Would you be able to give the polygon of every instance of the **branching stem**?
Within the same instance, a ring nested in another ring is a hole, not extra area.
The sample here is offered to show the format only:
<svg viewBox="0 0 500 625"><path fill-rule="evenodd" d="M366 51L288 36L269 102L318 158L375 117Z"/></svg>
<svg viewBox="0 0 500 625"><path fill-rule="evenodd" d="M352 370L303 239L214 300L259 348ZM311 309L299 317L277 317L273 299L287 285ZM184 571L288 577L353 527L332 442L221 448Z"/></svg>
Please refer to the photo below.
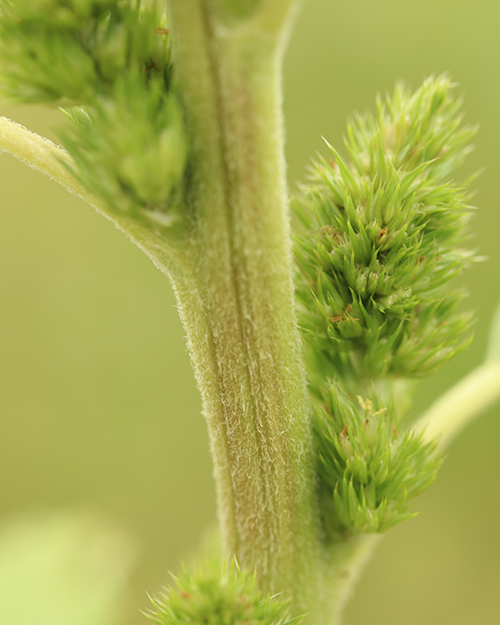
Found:
<svg viewBox="0 0 500 625"><path fill-rule="evenodd" d="M5 152L10 154L37 171L48 176L67 190L87 203L103 216L110 221L147 255L159 269L170 277L171 266L175 263L177 267L185 265L184 257L177 247L172 245L162 236L148 229L142 228L125 218L121 218L102 207L96 198L85 189L71 173L67 166L72 164L72 159L68 152L48 139L30 131L21 125L4 117L0 117L0 152Z"/></svg>

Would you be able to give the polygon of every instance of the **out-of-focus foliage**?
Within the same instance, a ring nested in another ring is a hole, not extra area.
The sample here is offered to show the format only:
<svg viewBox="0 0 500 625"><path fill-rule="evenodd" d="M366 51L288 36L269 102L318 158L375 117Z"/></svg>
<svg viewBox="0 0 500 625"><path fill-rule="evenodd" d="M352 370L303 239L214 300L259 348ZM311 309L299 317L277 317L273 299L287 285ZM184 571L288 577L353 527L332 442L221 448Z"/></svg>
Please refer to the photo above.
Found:
<svg viewBox="0 0 500 625"><path fill-rule="evenodd" d="M168 50L168 31L164 29L163 17L155 5L141 0L27 0L0 0L0 76L3 96L15 102L57 102L79 104L90 104L97 94L104 95L111 93L117 79L131 71L139 70L150 75L161 75L167 86L172 78Z"/></svg>
<svg viewBox="0 0 500 625"><path fill-rule="evenodd" d="M64 512L27 517L14 517L0 523L0 622L4 625L111 625L118 624L129 607L126 592L136 549L129 536L117 531L92 514Z"/></svg>

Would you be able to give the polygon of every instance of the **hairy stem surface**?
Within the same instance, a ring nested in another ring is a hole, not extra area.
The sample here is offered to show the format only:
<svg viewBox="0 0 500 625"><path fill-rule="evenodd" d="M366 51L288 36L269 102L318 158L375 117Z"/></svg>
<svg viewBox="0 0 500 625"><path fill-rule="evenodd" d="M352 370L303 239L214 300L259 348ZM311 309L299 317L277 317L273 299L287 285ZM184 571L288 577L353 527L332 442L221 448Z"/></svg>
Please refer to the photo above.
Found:
<svg viewBox="0 0 500 625"><path fill-rule="evenodd" d="M262 587L291 596L295 613L316 611L320 573L310 436L303 369L293 301L289 223L283 145L280 78L282 37L281 29L260 27L253 19L248 27L227 25L219 20L218 13L207 0L170 0L174 61L192 143L192 172L189 203L194 228L188 252L193 268L193 284L186 284L185 273L172 272L211 435L221 525L227 551L236 555L243 566L256 569Z"/></svg>

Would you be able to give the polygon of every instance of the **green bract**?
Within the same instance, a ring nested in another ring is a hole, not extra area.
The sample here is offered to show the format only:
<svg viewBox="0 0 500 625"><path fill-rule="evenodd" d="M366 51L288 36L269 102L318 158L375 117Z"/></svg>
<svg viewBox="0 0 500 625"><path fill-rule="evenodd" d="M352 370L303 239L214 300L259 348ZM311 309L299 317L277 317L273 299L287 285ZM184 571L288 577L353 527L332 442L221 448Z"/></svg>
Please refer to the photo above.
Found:
<svg viewBox="0 0 500 625"><path fill-rule="evenodd" d="M258 589L255 575L250 576L239 568L235 562L227 563L214 561L193 574L184 571L183 575L176 579L176 589L171 589L159 599L152 599L155 608L149 618L159 625L183 625L188 623L192 625L286 625L292 622L288 617L287 602L279 598L264 594ZM292 620L297 623L297 618Z"/></svg>

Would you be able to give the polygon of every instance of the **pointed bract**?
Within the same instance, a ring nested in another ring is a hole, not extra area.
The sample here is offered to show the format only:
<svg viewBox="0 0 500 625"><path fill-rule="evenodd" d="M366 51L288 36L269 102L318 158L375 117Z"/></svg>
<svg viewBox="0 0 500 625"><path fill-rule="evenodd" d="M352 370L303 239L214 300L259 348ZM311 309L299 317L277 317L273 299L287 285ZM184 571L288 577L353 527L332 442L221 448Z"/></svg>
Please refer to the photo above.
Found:
<svg viewBox="0 0 500 625"><path fill-rule="evenodd" d="M371 399L365 399L360 396L354 400L344 393L339 384L332 382L323 393L323 403L314 402L314 431L316 446L316 468L320 484L320 502L324 526L328 540L335 541L352 534L382 532L412 515L409 511L409 502L428 488L434 480L441 462L436 450L436 445L424 441L422 436L410 431L401 435L397 428L398 423L393 406L383 407L380 397L373 391Z"/></svg>

